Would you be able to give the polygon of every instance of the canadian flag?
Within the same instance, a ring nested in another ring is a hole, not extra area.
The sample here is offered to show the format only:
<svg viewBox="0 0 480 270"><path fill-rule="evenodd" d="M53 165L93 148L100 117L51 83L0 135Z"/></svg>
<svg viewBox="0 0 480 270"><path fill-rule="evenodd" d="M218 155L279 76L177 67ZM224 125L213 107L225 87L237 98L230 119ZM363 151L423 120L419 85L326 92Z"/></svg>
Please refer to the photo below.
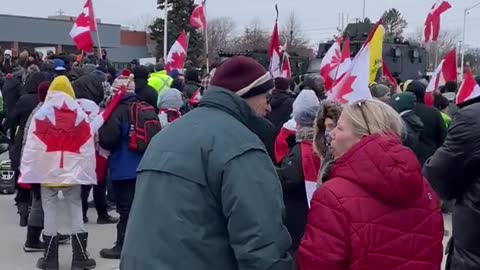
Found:
<svg viewBox="0 0 480 270"><path fill-rule="evenodd" d="M397 89L398 85L397 80L393 77L384 61L382 64L382 69L384 77L386 77L392 86L396 89Z"/></svg>
<svg viewBox="0 0 480 270"><path fill-rule="evenodd" d="M282 75L281 64L281 59L280 44L279 40L278 25L276 21L274 27L271 37L269 46L268 55L270 58L270 65L269 69L272 74L274 78L279 77Z"/></svg>
<svg viewBox="0 0 480 270"><path fill-rule="evenodd" d="M343 41L342 52L340 62L337 66L337 68L333 70L330 74L330 77L335 79L334 80L333 86L342 79L344 75L348 72L351 67L352 63L350 55L350 38L348 37Z"/></svg>
<svg viewBox="0 0 480 270"><path fill-rule="evenodd" d="M127 86L122 86L104 111L100 113L98 109L92 108L88 105L73 98L73 89L67 77L59 76L51 83L45 102L32 117L31 124L27 132L27 138L23 152L21 166L21 177L19 182L31 184L36 183L44 184L67 185L77 184L86 185L92 185L97 184L95 153L95 135L118 105L126 92ZM92 109L84 110L81 104L88 106Z"/></svg>
<svg viewBox="0 0 480 270"><path fill-rule="evenodd" d="M452 82L456 81L457 73L456 57L456 53L455 49L447 54L442 60L439 65L434 72L430 81L426 89L424 100L425 105L429 106L433 106L434 98L434 92L437 91L440 86L444 85L448 82Z"/></svg>
<svg viewBox="0 0 480 270"><path fill-rule="evenodd" d="M77 48L82 51L89 52L93 51L93 41L91 37L90 32L96 31L96 25L93 7L92 0L87 0L83 8L82 12L77 18L69 34L73 40Z"/></svg>
<svg viewBox="0 0 480 270"><path fill-rule="evenodd" d="M475 98L480 97L480 87L477 83L473 76L471 71L469 67L466 71L463 82L460 86L456 96L456 104L459 105L464 103Z"/></svg>
<svg viewBox="0 0 480 270"><path fill-rule="evenodd" d="M183 69L186 60L187 54L187 37L185 31L182 31L181 33L169 51L167 57L165 68L168 74L171 71L176 69L179 70Z"/></svg>
<svg viewBox="0 0 480 270"><path fill-rule="evenodd" d="M425 43L432 41L437 41L439 36L440 30L440 21L441 15L452 7L448 1L440 0L435 3L432 7L425 21L423 36Z"/></svg>
<svg viewBox="0 0 480 270"><path fill-rule="evenodd" d="M326 53L321 62L320 67L320 74L325 82L325 86L327 91L331 90L334 84L335 76L335 72L337 68L341 61L342 50L341 49L342 37L338 37ZM333 73L333 76L330 75Z"/></svg>
<svg viewBox="0 0 480 270"><path fill-rule="evenodd" d="M207 26L206 16L205 9L205 2L204 0L201 4L195 7L190 18L190 25L194 28L203 31Z"/></svg>
<svg viewBox="0 0 480 270"><path fill-rule="evenodd" d="M362 100L371 98L371 94L369 88L370 64L370 48L372 39L381 26L381 19L375 26L369 35L367 39L353 60L349 71L347 71L343 77L334 87L331 95L329 95L328 99L337 101L343 104L352 103Z"/></svg>
<svg viewBox="0 0 480 270"><path fill-rule="evenodd" d="M320 168L321 162L319 157L315 154L312 143L305 142L301 142L300 145L302 169L304 176L304 180L306 192L307 202L310 208L310 203L317 186L318 173Z"/></svg>
<svg viewBox="0 0 480 270"><path fill-rule="evenodd" d="M291 67L290 63L289 56L286 52L284 52L284 56L282 66L281 78L282 77L286 78L290 80L291 78Z"/></svg>
<svg viewBox="0 0 480 270"><path fill-rule="evenodd" d="M288 144L288 140L291 136L295 136L297 128L297 124L293 118L290 119L290 120L283 124L283 125L280 131L275 140L274 146L274 150L275 160L279 165L281 162L286 156L289 153L290 149Z"/></svg>

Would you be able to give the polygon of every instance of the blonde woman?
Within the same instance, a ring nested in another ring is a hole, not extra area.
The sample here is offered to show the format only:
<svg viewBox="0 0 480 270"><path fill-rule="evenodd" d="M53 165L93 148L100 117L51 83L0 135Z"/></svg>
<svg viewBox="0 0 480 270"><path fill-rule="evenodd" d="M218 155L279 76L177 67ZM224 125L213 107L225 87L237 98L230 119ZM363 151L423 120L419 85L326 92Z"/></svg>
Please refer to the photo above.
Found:
<svg viewBox="0 0 480 270"><path fill-rule="evenodd" d="M319 187L313 196L304 237L299 248L297 261L299 270L321 269L342 270L378 269L385 270L440 270L442 258L443 222L438 200L428 184L423 178L419 163L412 151L401 145L402 122L399 116L392 108L380 101L369 100L344 107L336 127L331 134L331 145L335 164L330 173L330 180Z"/></svg>

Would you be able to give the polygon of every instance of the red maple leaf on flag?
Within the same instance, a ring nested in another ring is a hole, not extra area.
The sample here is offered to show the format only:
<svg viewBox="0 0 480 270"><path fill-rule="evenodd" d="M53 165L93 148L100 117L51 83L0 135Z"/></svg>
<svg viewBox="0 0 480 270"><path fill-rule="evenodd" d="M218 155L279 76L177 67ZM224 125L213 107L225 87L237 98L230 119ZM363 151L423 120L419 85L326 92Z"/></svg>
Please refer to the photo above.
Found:
<svg viewBox="0 0 480 270"><path fill-rule="evenodd" d="M172 61L170 62L171 66L177 69L179 69L182 67L185 60L186 56L184 53L178 52L174 52L172 55Z"/></svg>
<svg viewBox="0 0 480 270"><path fill-rule="evenodd" d="M77 126L75 123L77 116L77 112L70 109L64 104L60 109L54 108L55 120L55 125L47 118L43 120L35 119L36 125L36 129L33 133L47 146L46 152L55 152L60 151L61 153L60 168L63 168L64 160L64 152L76 153L80 153L80 148L91 138L90 125L83 119Z"/></svg>
<svg viewBox="0 0 480 270"><path fill-rule="evenodd" d="M330 63L331 70L332 70L338 67L338 66L341 62L342 60L342 56L341 51L335 51L335 55L332 58L331 65Z"/></svg>
<svg viewBox="0 0 480 270"><path fill-rule="evenodd" d="M347 77L341 80L343 80L344 81L337 94L337 99L340 103L345 104L349 103L348 102L344 97L349 94L353 92L353 90L352 86L355 81L357 77L357 76L346 75Z"/></svg>

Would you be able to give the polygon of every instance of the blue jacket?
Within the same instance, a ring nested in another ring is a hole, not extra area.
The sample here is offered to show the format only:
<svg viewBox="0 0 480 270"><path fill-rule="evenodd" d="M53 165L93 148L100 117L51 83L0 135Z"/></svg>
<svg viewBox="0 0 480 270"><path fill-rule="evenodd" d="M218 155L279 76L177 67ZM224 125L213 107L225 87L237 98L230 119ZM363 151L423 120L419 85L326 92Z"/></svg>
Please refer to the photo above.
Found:
<svg viewBox="0 0 480 270"><path fill-rule="evenodd" d="M109 162L108 166L111 180L114 181L136 179L136 170L142 158L143 153L133 152L128 149L129 141L129 104L133 102L139 101L138 97L133 94L127 94L112 114L108 120L99 131L99 142L101 147L112 152L109 158Z"/></svg>

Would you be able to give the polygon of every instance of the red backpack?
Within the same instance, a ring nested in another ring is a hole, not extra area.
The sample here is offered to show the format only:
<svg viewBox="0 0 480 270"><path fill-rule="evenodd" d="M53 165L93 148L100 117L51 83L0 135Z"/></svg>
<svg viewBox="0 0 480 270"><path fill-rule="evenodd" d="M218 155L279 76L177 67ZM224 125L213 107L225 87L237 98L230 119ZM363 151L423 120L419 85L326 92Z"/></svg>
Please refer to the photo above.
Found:
<svg viewBox="0 0 480 270"><path fill-rule="evenodd" d="M161 125L157 114L153 106L145 102L134 102L129 105L130 122L129 141L129 150L142 153L146 151L148 145L152 139L161 129Z"/></svg>

